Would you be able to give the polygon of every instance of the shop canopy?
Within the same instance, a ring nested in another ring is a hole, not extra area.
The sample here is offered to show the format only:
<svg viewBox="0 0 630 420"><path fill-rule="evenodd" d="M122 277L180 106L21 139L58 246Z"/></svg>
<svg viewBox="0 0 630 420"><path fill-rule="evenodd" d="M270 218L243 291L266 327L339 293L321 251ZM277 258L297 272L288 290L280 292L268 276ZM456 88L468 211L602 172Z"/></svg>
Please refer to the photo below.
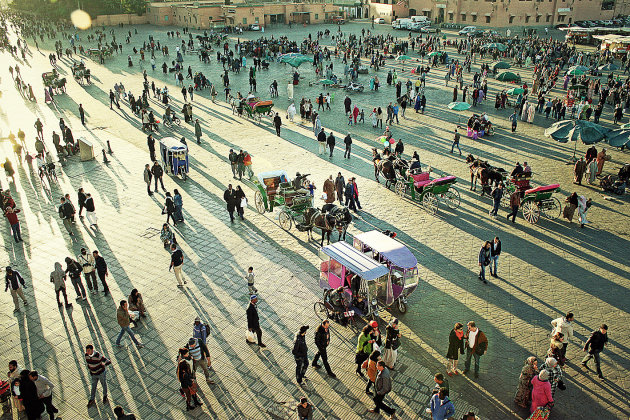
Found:
<svg viewBox="0 0 630 420"><path fill-rule="evenodd" d="M338 262L354 273L359 275L363 279L367 281L371 281L386 275L389 273L388 268L362 253L345 242L338 242L321 248L322 253L327 256Z"/></svg>
<svg viewBox="0 0 630 420"><path fill-rule="evenodd" d="M416 258L408 248L398 241L378 231L375 230L355 235L354 240L359 241L366 246L377 252L394 266L404 269L411 269L416 268L418 263Z"/></svg>

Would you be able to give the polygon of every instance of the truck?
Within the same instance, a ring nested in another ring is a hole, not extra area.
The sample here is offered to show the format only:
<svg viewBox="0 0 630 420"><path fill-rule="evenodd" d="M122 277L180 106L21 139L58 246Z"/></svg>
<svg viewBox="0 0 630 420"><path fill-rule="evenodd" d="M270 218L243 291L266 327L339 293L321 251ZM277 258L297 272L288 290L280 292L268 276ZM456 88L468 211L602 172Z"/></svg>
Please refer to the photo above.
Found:
<svg viewBox="0 0 630 420"><path fill-rule="evenodd" d="M410 23L411 25L412 21L413 20L406 18L402 18L400 19L396 19L396 20L392 22L392 28L395 29L408 29Z"/></svg>
<svg viewBox="0 0 630 420"><path fill-rule="evenodd" d="M422 15L417 15L419 16L412 16L410 19L414 22L420 23L422 24L429 25L431 24L431 20L426 16Z"/></svg>

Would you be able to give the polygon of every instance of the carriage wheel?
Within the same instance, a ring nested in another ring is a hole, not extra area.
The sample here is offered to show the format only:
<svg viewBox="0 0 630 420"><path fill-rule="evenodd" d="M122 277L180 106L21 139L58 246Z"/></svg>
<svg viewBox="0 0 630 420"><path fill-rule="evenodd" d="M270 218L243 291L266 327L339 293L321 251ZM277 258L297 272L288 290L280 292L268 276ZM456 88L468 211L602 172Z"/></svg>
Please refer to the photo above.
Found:
<svg viewBox="0 0 630 420"><path fill-rule="evenodd" d="M314 305L314 311L317 317L322 321L329 318L329 314L327 309L323 302L316 302Z"/></svg>
<svg viewBox="0 0 630 420"><path fill-rule="evenodd" d="M283 230L287 231L291 230L292 220L290 216L286 211L283 211L279 213L279 223L280 225Z"/></svg>
<svg viewBox="0 0 630 420"><path fill-rule="evenodd" d="M560 202L557 198L553 197L546 201L541 207L542 214L548 219L552 220L556 219L560 216L562 207Z"/></svg>
<svg viewBox="0 0 630 420"><path fill-rule="evenodd" d="M406 183L403 181L399 181L401 180L397 181L395 188L396 193L401 196L404 197L406 193Z"/></svg>
<svg viewBox="0 0 630 420"><path fill-rule="evenodd" d="M461 202L460 194L459 194L458 190L452 187L448 189L448 190L444 195L445 199L446 197L446 202L447 206L451 209L455 209L459 207Z"/></svg>
<svg viewBox="0 0 630 420"><path fill-rule="evenodd" d="M255 200L254 198L255 206L256 208L259 213L262 214L265 212L265 204L262 195L258 190L255 194Z"/></svg>
<svg viewBox="0 0 630 420"><path fill-rule="evenodd" d="M422 202L423 206L425 210L432 214L436 214L438 209L438 200L434 193L430 192L428 192L424 194Z"/></svg>
<svg viewBox="0 0 630 420"><path fill-rule="evenodd" d="M522 207L523 209L523 216L528 222L533 224L537 223L540 217L540 211L539 207L537 203L531 200L524 202Z"/></svg>

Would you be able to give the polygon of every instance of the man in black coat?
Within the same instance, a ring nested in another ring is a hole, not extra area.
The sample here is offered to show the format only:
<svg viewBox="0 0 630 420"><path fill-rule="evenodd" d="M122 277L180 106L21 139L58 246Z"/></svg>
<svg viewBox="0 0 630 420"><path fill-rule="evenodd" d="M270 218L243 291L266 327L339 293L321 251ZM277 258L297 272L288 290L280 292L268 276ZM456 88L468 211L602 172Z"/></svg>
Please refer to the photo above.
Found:
<svg viewBox="0 0 630 420"><path fill-rule="evenodd" d="M352 143L352 139L350 135L350 133L348 133L348 134L344 139L345 147L344 158L346 158L350 159L351 147Z"/></svg>
<svg viewBox="0 0 630 420"><path fill-rule="evenodd" d="M352 101L351 100L347 95L344 101L345 111L345 113L347 116L350 111L351 113L351 105Z"/></svg>
<svg viewBox="0 0 630 420"><path fill-rule="evenodd" d="M498 236L496 236L491 244L490 253L491 257L491 261L489 267L491 276L497 277L497 270L498 260L501 253L501 242ZM492 269L494 265L494 270Z"/></svg>
<svg viewBox="0 0 630 420"><path fill-rule="evenodd" d="M237 205L238 200L236 192L237 191L232 188L232 184L228 184L228 188L224 193L224 199L227 205L227 210L230 216L231 222L234 223L234 218L233 214L235 209Z"/></svg>
<svg viewBox="0 0 630 420"><path fill-rule="evenodd" d="M276 131L278 137L280 137L280 129L282 124L281 119L281 118L278 113L276 113L274 118L273 121Z"/></svg>
<svg viewBox="0 0 630 420"><path fill-rule="evenodd" d="M330 321L326 319L321 324L317 329L315 335L315 343L318 350L313 360L312 365L314 368L319 369L321 366L317 363L320 357L328 375L333 378L336 378L336 376L332 371L329 365L327 357L327 348L329 344L330 340L330 335L329 331Z"/></svg>
<svg viewBox="0 0 630 420"><path fill-rule="evenodd" d="M151 167L151 172L155 181L155 191L159 190L158 189L158 179L164 192L166 190L163 184L163 174L164 172L160 164L156 161L154 161L154 164L152 168Z"/></svg>
<svg viewBox="0 0 630 420"><path fill-rule="evenodd" d="M332 158L334 149L336 142L335 136L334 136L332 131L331 130L330 134L327 139L327 146L329 147L330 153L329 158Z"/></svg>
<svg viewBox="0 0 630 420"><path fill-rule="evenodd" d="M78 193L79 216L79 217L83 219L82 213L84 206L85 208L86 195L83 188L79 188Z"/></svg>
<svg viewBox="0 0 630 420"><path fill-rule="evenodd" d="M262 343L262 333L259 322L259 318L256 303L257 305L258 300L256 295L252 295L250 298L250 303L248 307L246 312L247 316L248 330L256 334L258 341L258 346L262 348L266 348L266 345Z"/></svg>
<svg viewBox="0 0 630 420"><path fill-rule="evenodd" d="M156 161L155 148L155 140L152 136L152 134L149 134L147 138L147 142L151 161Z"/></svg>
<svg viewBox="0 0 630 420"><path fill-rule="evenodd" d="M305 336L306 332L309 328L309 326L302 326L296 336L292 353L294 356L296 364L296 378L298 385L303 386L303 379L307 379L304 377L308 367L308 352L307 345L305 340Z"/></svg>

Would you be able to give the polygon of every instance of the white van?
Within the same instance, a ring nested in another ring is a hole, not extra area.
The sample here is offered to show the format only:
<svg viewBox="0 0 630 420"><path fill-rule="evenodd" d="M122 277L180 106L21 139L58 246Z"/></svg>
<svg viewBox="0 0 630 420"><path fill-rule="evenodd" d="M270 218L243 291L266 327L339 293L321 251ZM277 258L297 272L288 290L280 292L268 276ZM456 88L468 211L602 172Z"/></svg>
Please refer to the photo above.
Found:
<svg viewBox="0 0 630 420"><path fill-rule="evenodd" d="M431 22L431 21L427 16L421 15L417 15L419 16L412 16L411 19L414 22L419 23L423 23L430 24Z"/></svg>
<svg viewBox="0 0 630 420"><path fill-rule="evenodd" d="M411 19L405 18L401 18L403 19L397 19L393 22L392 23L392 28L397 29L408 29L410 24L413 23Z"/></svg>
<svg viewBox="0 0 630 420"><path fill-rule="evenodd" d="M466 26L457 33L460 35L466 35L469 33L473 32L477 29L476 26Z"/></svg>
<svg viewBox="0 0 630 420"><path fill-rule="evenodd" d="M385 23L385 19L383 18L375 18L373 22L376 24L383 24Z"/></svg>

